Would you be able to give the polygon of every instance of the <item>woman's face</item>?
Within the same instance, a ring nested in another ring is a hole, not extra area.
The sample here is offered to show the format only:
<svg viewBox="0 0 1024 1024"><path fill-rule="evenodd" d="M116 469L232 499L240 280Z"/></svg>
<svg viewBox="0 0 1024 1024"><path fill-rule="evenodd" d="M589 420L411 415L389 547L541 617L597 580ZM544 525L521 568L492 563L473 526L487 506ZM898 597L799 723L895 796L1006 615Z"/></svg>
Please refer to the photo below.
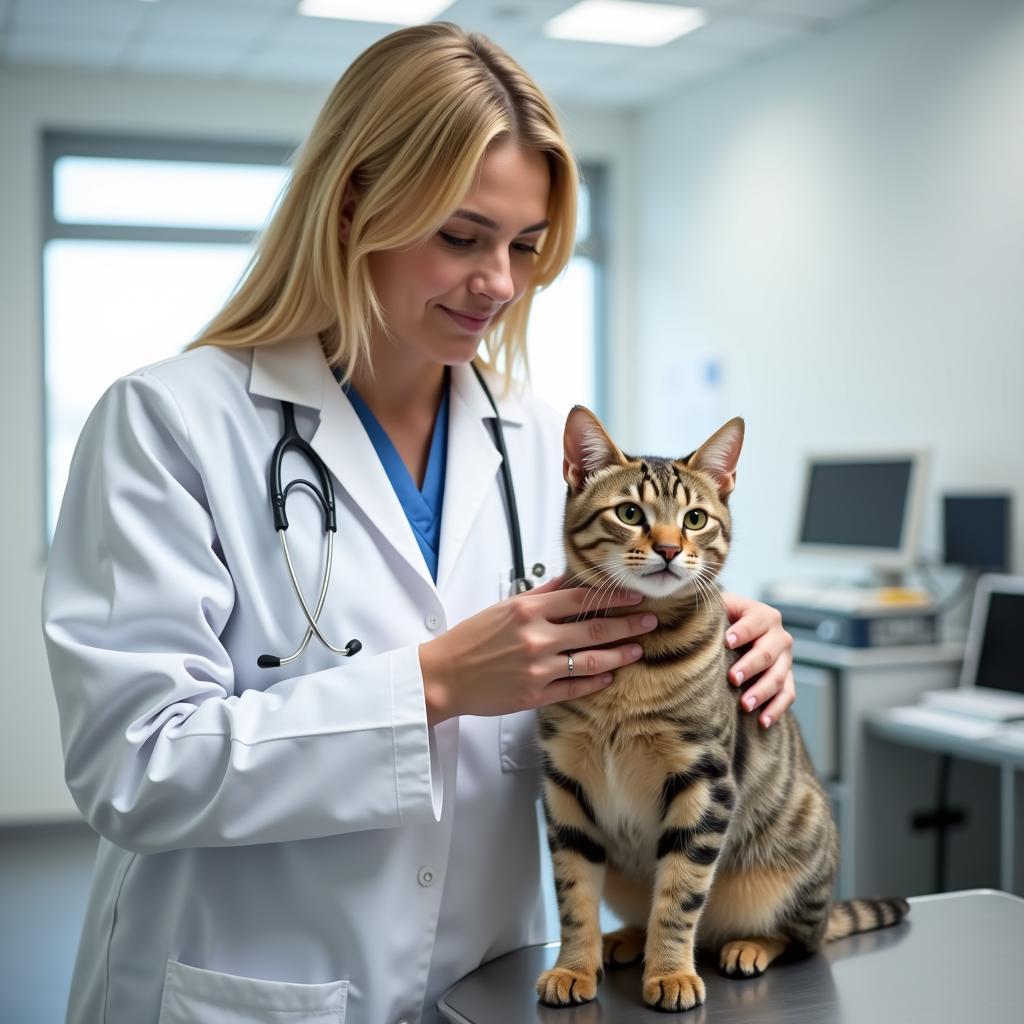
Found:
<svg viewBox="0 0 1024 1024"><path fill-rule="evenodd" d="M496 316L525 294L536 258L534 250L545 227L550 180L546 157L535 151L524 151L512 143L503 143L487 151L476 183L438 233L410 249L375 252L368 257L371 276L397 344L429 362L448 364L467 363L476 354L483 334ZM455 320L445 309L472 314L484 319L468 323Z"/></svg>

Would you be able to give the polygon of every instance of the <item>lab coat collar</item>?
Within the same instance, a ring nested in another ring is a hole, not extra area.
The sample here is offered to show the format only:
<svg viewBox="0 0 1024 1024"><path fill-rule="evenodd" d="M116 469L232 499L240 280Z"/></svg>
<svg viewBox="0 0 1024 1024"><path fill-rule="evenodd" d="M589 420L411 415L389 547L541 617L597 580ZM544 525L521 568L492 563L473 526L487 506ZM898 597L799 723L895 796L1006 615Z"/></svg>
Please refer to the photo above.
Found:
<svg viewBox="0 0 1024 1024"><path fill-rule="evenodd" d="M328 366L317 336L311 335L254 348L249 390L253 394L321 410L325 391L337 386ZM493 410L471 367L465 364L451 367L452 391L460 397L470 411L480 419L493 418ZM498 398L502 386L500 374L484 369L484 375L498 405L503 425L521 425L524 418L523 408L513 389L505 396Z"/></svg>
<svg viewBox="0 0 1024 1024"><path fill-rule="evenodd" d="M333 386L334 379L329 370L318 337L312 335L254 348L252 362L249 390L252 394L317 409L322 409L324 393L328 378Z"/></svg>
<svg viewBox="0 0 1024 1024"><path fill-rule="evenodd" d="M372 444L352 406L337 383L315 335L254 348L249 393L319 410L321 421L310 442L355 505L361 510L381 543L387 545L406 562L431 592L443 592L496 477L501 460L485 421L495 414L470 365L452 366L448 436L448 453L442 514L438 572L436 588L403 509ZM523 420L522 406L513 393L499 399L500 379L496 373L483 371L500 410L503 426L519 426Z"/></svg>

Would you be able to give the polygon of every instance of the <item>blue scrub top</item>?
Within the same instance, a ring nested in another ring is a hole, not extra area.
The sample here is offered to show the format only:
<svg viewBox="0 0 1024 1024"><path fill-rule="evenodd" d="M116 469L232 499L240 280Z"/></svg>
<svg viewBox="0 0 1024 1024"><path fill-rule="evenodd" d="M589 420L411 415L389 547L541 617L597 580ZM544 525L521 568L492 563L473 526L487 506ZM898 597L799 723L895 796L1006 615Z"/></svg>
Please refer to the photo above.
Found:
<svg viewBox="0 0 1024 1024"><path fill-rule="evenodd" d="M446 366L441 403L435 420L422 491L418 488L401 457L382 426L351 383L343 388L368 435L406 515L433 579L437 579L440 533L447 451L450 368ZM336 379L340 378L340 370L334 368Z"/></svg>

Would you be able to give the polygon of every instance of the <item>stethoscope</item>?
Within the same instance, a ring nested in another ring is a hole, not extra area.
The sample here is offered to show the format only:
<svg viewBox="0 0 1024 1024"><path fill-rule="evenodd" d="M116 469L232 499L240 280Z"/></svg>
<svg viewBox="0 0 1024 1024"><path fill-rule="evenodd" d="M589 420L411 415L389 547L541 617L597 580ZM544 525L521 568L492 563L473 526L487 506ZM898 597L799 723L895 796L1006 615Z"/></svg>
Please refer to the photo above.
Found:
<svg viewBox="0 0 1024 1024"><path fill-rule="evenodd" d="M291 582L307 622L305 635L296 650L285 658L267 654L258 656L257 662L260 668L274 668L287 665L299 658L314 635L333 653L347 657L355 655L363 647L359 639L352 639L342 648L332 645L317 624L326 599L332 571L334 536L338 529L334 490L329 471L314 449L297 432L292 403L282 401L284 432L273 450L269 466L269 493L275 528L279 536ZM315 609L311 612L297 578L285 535L289 525L285 506L290 492L296 486L306 487L316 499L322 509L326 542L326 552L320 589ZM488 418L496 447L501 457L501 472L514 566L511 592L518 595L532 588L535 584L526 576L515 494L503 432L496 403L478 367L470 364L494 412L494 419ZM294 451L307 460L319 481L319 488L309 480L297 478L282 487L282 464L287 451ZM531 568L534 575L541 577L546 569L538 563Z"/></svg>

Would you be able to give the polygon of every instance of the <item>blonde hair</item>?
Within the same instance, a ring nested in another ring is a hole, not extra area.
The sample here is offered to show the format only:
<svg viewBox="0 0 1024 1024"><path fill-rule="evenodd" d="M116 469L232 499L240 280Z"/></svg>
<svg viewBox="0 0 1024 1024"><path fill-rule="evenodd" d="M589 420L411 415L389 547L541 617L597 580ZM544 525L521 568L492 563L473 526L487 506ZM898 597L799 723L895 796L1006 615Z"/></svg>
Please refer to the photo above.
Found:
<svg viewBox="0 0 1024 1024"><path fill-rule="evenodd" d="M348 380L358 360L370 365L370 338L374 322L388 333L386 318L371 281L367 258L372 252L410 246L436 232L472 187L489 145L508 141L546 156L551 180L547 216L550 222L541 238L529 285L520 300L502 310L484 336L485 364L503 370L507 390L520 361L528 374L525 333L534 294L554 281L568 264L574 250L578 170L552 106L528 74L499 46L448 21L403 28L381 39L357 57L332 90L308 138L295 156L292 174L276 212L258 240L255 254L231 297L193 343L233 347L259 346L306 334L321 333L329 361ZM347 244L340 243L339 231L344 203L358 195Z"/></svg>

